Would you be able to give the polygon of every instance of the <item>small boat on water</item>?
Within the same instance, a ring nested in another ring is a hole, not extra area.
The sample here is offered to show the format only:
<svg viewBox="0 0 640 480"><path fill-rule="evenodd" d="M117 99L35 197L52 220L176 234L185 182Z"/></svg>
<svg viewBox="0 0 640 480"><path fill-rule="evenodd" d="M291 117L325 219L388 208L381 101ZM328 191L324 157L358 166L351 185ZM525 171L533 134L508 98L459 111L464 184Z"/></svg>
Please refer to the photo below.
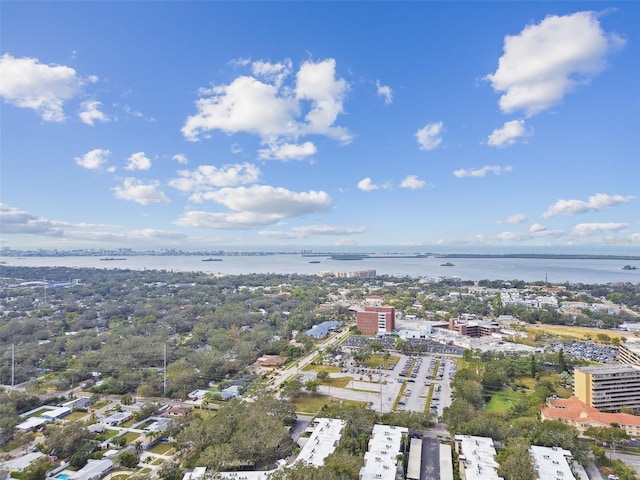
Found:
<svg viewBox="0 0 640 480"><path fill-rule="evenodd" d="M318 260L313 260L311 261L307 262L311 264L315 264L322 263Z"/></svg>
<svg viewBox="0 0 640 480"><path fill-rule="evenodd" d="M220 258L213 258L209 257L211 258L202 259L203 262L218 261L222 261L222 259Z"/></svg>
<svg viewBox="0 0 640 480"><path fill-rule="evenodd" d="M126 260L126 258L122 257L107 257L99 259L102 261L117 261Z"/></svg>
<svg viewBox="0 0 640 480"><path fill-rule="evenodd" d="M454 264L450 262L447 262L442 264L439 266L444 266L448 267L451 266L455 266Z"/></svg>
<svg viewBox="0 0 640 480"><path fill-rule="evenodd" d="M624 270L636 270L637 268L636 266L630 265L626 265L621 268Z"/></svg>

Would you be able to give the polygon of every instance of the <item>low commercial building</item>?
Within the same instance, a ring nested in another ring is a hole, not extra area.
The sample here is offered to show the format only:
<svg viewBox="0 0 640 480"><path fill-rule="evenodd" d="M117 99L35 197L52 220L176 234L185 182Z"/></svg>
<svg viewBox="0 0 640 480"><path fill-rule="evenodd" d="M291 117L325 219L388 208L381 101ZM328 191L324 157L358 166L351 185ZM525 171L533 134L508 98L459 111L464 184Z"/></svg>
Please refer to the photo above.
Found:
<svg viewBox="0 0 640 480"><path fill-rule="evenodd" d="M618 411L624 407L640 411L640 366L625 364L611 365L578 367L574 368L574 395L587 405L602 411Z"/></svg>

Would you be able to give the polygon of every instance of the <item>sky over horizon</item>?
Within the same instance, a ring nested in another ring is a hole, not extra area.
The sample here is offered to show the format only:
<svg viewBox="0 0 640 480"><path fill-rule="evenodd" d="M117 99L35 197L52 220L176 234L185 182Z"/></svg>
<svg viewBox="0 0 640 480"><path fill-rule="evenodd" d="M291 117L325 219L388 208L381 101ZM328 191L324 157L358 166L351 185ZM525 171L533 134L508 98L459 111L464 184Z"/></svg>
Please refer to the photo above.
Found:
<svg viewBox="0 0 640 480"><path fill-rule="evenodd" d="M27 249L120 248L201 250L219 247L317 246L520 247L632 248L640 245L640 92L639 3L627 2L1 2L0 7L0 248Z"/></svg>

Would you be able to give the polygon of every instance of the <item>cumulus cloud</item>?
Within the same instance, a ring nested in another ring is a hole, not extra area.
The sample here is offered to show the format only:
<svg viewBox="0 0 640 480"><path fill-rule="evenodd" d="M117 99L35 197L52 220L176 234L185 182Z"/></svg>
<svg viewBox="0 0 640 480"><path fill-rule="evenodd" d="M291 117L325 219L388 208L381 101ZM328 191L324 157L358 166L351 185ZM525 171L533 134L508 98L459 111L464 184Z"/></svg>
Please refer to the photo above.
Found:
<svg viewBox="0 0 640 480"><path fill-rule="evenodd" d="M94 100L89 100L82 103L78 114L82 122L88 125L94 126L96 121L101 122L109 122L110 118L103 113L100 109L102 103L98 101Z"/></svg>
<svg viewBox="0 0 640 480"><path fill-rule="evenodd" d="M180 164L186 164L188 163L188 159L185 154L180 153L180 154L173 155L172 160L173 160Z"/></svg>
<svg viewBox="0 0 640 480"><path fill-rule="evenodd" d="M503 167L493 165L495 166L484 166L478 169L458 169L453 172L454 176L459 178L470 177L477 177L475 178L485 177L488 173L492 173L496 175L500 175L504 173L512 171L512 167L508 165Z"/></svg>
<svg viewBox="0 0 640 480"><path fill-rule="evenodd" d="M623 203L628 203L636 198L633 196L611 195L599 193L589 197L588 201L576 200L577 199L567 200L560 200L549 207L547 211L543 213L543 217L547 218L559 215L572 215L592 211L602 210Z"/></svg>
<svg viewBox="0 0 640 480"><path fill-rule="evenodd" d="M108 160L111 154L110 150L106 149L94 149L83 155L74 159L78 165L84 168L92 170L97 170L101 168Z"/></svg>
<svg viewBox="0 0 640 480"><path fill-rule="evenodd" d="M415 135L419 145L420 150L428 151L436 148L442 143L443 122L428 123L421 129L417 131Z"/></svg>
<svg viewBox="0 0 640 480"><path fill-rule="evenodd" d="M216 213L195 210L186 212L177 219L174 223L180 226L221 229L244 230L252 229L272 225L278 222L282 218L277 215L260 214L250 212Z"/></svg>
<svg viewBox="0 0 640 480"><path fill-rule="evenodd" d="M26 234L50 236L58 236L62 234L62 231L56 223L35 215L29 212L22 210L0 203L0 225L2 225L2 233L6 235L13 234Z"/></svg>
<svg viewBox="0 0 640 480"><path fill-rule="evenodd" d="M378 80L376 81L377 93L378 95L383 97L386 105L387 104L388 105L392 103L393 98L393 94L392 90L389 86L383 85Z"/></svg>
<svg viewBox="0 0 640 480"><path fill-rule="evenodd" d="M225 188L215 191L203 193L201 199L211 201L223 205L233 211L248 212L264 215L276 216L280 218L293 217L326 210L331 206L331 199L328 194L322 191L294 192L281 187L275 187L264 185L256 185L249 187Z"/></svg>
<svg viewBox="0 0 640 480"><path fill-rule="evenodd" d="M519 224L525 222L527 219L527 215L523 213L518 213L508 217L504 220L497 221L499 222L497 223Z"/></svg>
<svg viewBox="0 0 640 480"><path fill-rule="evenodd" d="M400 187L410 189L418 189L422 188L426 185L425 181L421 180L415 175L409 175L403 179L400 184Z"/></svg>
<svg viewBox="0 0 640 480"><path fill-rule="evenodd" d="M27 57L16 58L6 52L0 59L0 96L7 102L21 108L28 108L37 112L44 121L55 122L63 122L66 118L63 109L64 103L78 95L81 90L83 82L74 69L67 66L41 64L38 59Z"/></svg>
<svg viewBox="0 0 640 480"><path fill-rule="evenodd" d="M127 164L125 167L126 170L149 170L151 167L151 160L145 156L144 152L138 152L131 155L128 160Z"/></svg>
<svg viewBox="0 0 640 480"><path fill-rule="evenodd" d="M287 59L282 62L274 63L262 61L257 61L252 63L252 72L256 77L260 77L272 82L278 89L282 84L286 77L290 75L292 70L292 63L290 59Z"/></svg>
<svg viewBox="0 0 640 480"><path fill-rule="evenodd" d="M317 62L307 61L301 65L295 76L295 81L285 82L293 73L290 61L280 63L252 62L252 75L240 76L227 85L215 85L210 88L200 90L200 97L196 102L197 112L186 120L181 130L187 140L196 141L209 135L211 131L219 130L229 135L242 132L259 135L262 143L269 145L285 145L291 140L307 134L318 134L337 139L345 144L352 140L348 130L334 124L339 114L343 113L343 104L349 87L345 80L337 77L335 59L327 59Z"/></svg>
<svg viewBox="0 0 640 480"><path fill-rule="evenodd" d="M367 177L358 182L357 187L361 190L367 192L376 190L381 189L388 189L392 187L388 182L383 184L374 184L371 178Z"/></svg>
<svg viewBox="0 0 640 480"><path fill-rule="evenodd" d="M178 178L171 179L168 183L171 187L175 188L183 192L198 192L211 190L215 188L236 186L244 184L255 183L260 177L260 170L256 165L245 163L240 164L231 164L218 167L211 165L202 165L193 170L183 170L177 172Z"/></svg>
<svg viewBox="0 0 640 480"><path fill-rule="evenodd" d="M268 148L258 150L260 160L279 160L283 161L294 160L302 160L317 153L317 149L314 143L308 141L301 144L286 143L277 145L269 145Z"/></svg>
<svg viewBox="0 0 640 480"><path fill-rule="evenodd" d="M292 227L289 231L260 231L259 234L266 237L281 239L300 239L312 236L333 236L356 235L368 231L368 227L341 227L326 225L313 225L309 226Z"/></svg>
<svg viewBox="0 0 640 480"><path fill-rule="evenodd" d="M618 231L626 229L629 225L628 223L614 223L610 222L608 223L585 223L579 224L574 227L572 232L574 236L579 236L579 237L592 235L610 231Z"/></svg>
<svg viewBox="0 0 640 480"><path fill-rule="evenodd" d="M161 190L159 182L154 181L146 183L134 178L124 178L122 185L114 188L113 190L116 198L135 202L142 205L157 204L166 204L170 201Z"/></svg>
<svg viewBox="0 0 640 480"><path fill-rule="evenodd" d="M607 54L624 44L623 40L614 34L608 34L603 31L598 20L598 13L586 11L563 16L550 15L538 24L527 25L518 35L509 35L505 37L502 57L500 58L498 69L485 77L489 81L496 92L502 93L499 103L501 110L506 113L523 110L529 117L560 103L565 95L575 89L578 85L585 84L605 68Z"/></svg>
<svg viewBox="0 0 640 480"><path fill-rule="evenodd" d="M8 206L0 203L0 223L2 227L3 234L10 235L30 235L46 237L48 243L55 239L67 246L85 246L89 243L95 243L103 246L106 242L114 245L131 244L136 242L147 247L156 240L163 245L171 241L183 241L187 235L176 232L152 229L131 229L117 225L109 224L75 223L45 219L34 214Z"/></svg>
<svg viewBox="0 0 640 480"><path fill-rule="evenodd" d="M488 146L498 147L498 148L515 144L520 139L527 138L533 134L532 130L527 130L525 127L525 120L514 120L506 122L505 123L502 128L494 130L489 136L487 142Z"/></svg>

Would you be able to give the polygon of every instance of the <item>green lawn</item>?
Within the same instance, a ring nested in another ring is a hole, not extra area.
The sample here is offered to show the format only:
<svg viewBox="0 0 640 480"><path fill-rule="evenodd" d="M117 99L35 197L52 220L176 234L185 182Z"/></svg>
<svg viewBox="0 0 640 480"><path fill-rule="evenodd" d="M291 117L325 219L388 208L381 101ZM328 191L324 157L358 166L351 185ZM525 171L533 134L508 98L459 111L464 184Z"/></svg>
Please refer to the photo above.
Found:
<svg viewBox="0 0 640 480"><path fill-rule="evenodd" d="M366 406L366 402L346 401L342 401L325 395L311 394L302 393L295 401L294 404L296 412L308 414L315 414L319 413L324 405L340 405L345 406L352 405L362 407Z"/></svg>
<svg viewBox="0 0 640 480"><path fill-rule="evenodd" d="M353 380L353 378L349 376L344 376L346 377L337 377L335 378L329 377L322 382L322 385L340 388L345 388L348 383Z"/></svg>
<svg viewBox="0 0 640 480"><path fill-rule="evenodd" d="M372 354L367 359L364 364L368 368L376 368L379 366L388 366L392 364L396 364L400 361L400 357L391 355L385 363L383 355L377 354Z"/></svg>
<svg viewBox="0 0 640 480"><path fill-rule="evenodd" d="M515 392L510 388L506 388L493 394L491 399L486 408L485 411L489 413L506 413L516 401L524 397L526 394Z"/></svg>
<svg viewBox="0 0 640 480"><path fill-rule="evenodd" d="M156 454L162 455L166 455L169 451L173 449L175 445L174 443L164 442L160 442L153 446L149 451L150 452Z"/></svg>

